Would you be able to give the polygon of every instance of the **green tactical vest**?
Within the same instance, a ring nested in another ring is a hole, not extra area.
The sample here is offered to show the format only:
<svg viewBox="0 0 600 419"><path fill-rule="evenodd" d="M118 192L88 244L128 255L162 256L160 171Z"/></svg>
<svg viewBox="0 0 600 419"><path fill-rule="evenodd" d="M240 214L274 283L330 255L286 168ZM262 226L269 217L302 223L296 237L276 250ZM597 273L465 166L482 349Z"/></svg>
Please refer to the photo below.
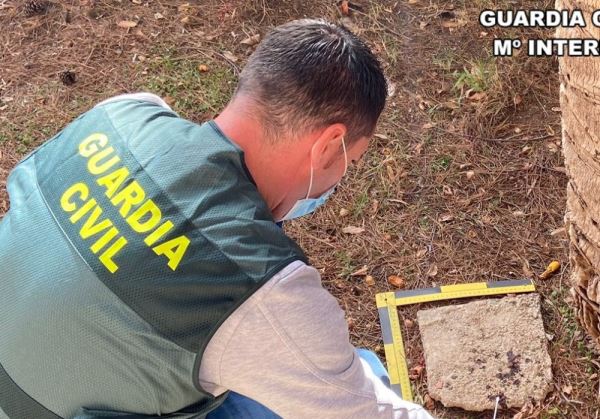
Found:
<svg viewBox="0 0 600 419"><path fill-rule="evenodd" d="M295 260L305 260L302 250L276 226L245 165L242 150L226 138L212 121L197 126L154 104L128 100L101 105L85 113L21 162L12 172L7 183L12 207L0 223L0 415L16 419L47 419L103 416L96 411L130 412L132 417L164 415L181 418L202 417L219 405L225 395L217 398L202 390L198 382L198 371L204 349L213 334L235 309L283 267Z"/></svg>

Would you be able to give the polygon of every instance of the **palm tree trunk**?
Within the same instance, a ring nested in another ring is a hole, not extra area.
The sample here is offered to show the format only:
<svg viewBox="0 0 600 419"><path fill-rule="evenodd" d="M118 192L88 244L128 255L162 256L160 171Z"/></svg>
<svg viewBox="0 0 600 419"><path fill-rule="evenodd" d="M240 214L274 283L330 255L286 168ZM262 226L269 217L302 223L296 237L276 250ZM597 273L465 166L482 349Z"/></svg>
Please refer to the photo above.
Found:
<svg viewBox="0 0 600 419"><path fill-rule="evenodd" d="M560 74L560 99L562 114L562 140L565 165L569 179L567 190L567 200L565 220L570 243L571 277L578 316L590 335L600 346L600 169L600 57L571 57L565 56L559 58ZM579 0L576 4L570 0L556 0L556 9L581 8L585 16L587 28L557 28L556 38L593 38L600 39L600 28L592 26L591 12L596 9L600 9L600 0Z"/></svg>

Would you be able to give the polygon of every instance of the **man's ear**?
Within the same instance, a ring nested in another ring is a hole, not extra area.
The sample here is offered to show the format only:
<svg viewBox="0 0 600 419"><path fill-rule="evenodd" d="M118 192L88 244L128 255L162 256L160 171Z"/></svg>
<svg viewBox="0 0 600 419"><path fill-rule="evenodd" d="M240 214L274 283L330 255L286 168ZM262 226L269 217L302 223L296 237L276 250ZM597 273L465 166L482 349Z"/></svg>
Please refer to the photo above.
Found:
<svg viewBox="0 0 600 419"><path fill-rule="evenodd" d="M341 123L337 123L329 126L321 132L313 144L311 152L311 162L314 168L323 169L329 168L339 157L338 155L341 148L341 139L345 136L347 131L345 125Z"/></svg>

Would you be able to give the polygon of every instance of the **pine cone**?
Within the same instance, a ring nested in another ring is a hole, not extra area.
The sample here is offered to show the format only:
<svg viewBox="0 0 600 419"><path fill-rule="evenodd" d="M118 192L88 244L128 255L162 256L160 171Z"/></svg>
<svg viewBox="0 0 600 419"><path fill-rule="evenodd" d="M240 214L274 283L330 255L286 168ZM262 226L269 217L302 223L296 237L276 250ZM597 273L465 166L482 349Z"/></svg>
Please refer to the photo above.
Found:
<svg viewBox="0 0 600 419"><path fill-rule="evenodd" d="M64 85L69 86L75 84L76 80L76 75L74 72L67 70L60 72L59 77L60 79Z"/></svg>
<svg viewBox="0 0 600 419"><path fill-rule="evenodd" d="M39 15L45 14L50 7L51 3L46 0L27 0L23 5L23 9L26 16L30 16Z"/></svg>

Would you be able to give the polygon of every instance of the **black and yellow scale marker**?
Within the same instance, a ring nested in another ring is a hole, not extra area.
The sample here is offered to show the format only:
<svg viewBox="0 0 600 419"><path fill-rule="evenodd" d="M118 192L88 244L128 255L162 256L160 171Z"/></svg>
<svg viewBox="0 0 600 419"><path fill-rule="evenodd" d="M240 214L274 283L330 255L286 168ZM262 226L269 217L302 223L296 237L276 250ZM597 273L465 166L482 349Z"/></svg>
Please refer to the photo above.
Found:
<svg viewBox="0 0 600 419"><path fill-rule="evenodd" d="M493 295L531 292L536 290L532 280L515 280L495 281L452 285L430 288L380 293L375 296L378 309L384 345L387 367L390 377L391 388L403 399L409 401L414 401L412 393L400 323L397 307L406 305L436 301Z"/></svg>

